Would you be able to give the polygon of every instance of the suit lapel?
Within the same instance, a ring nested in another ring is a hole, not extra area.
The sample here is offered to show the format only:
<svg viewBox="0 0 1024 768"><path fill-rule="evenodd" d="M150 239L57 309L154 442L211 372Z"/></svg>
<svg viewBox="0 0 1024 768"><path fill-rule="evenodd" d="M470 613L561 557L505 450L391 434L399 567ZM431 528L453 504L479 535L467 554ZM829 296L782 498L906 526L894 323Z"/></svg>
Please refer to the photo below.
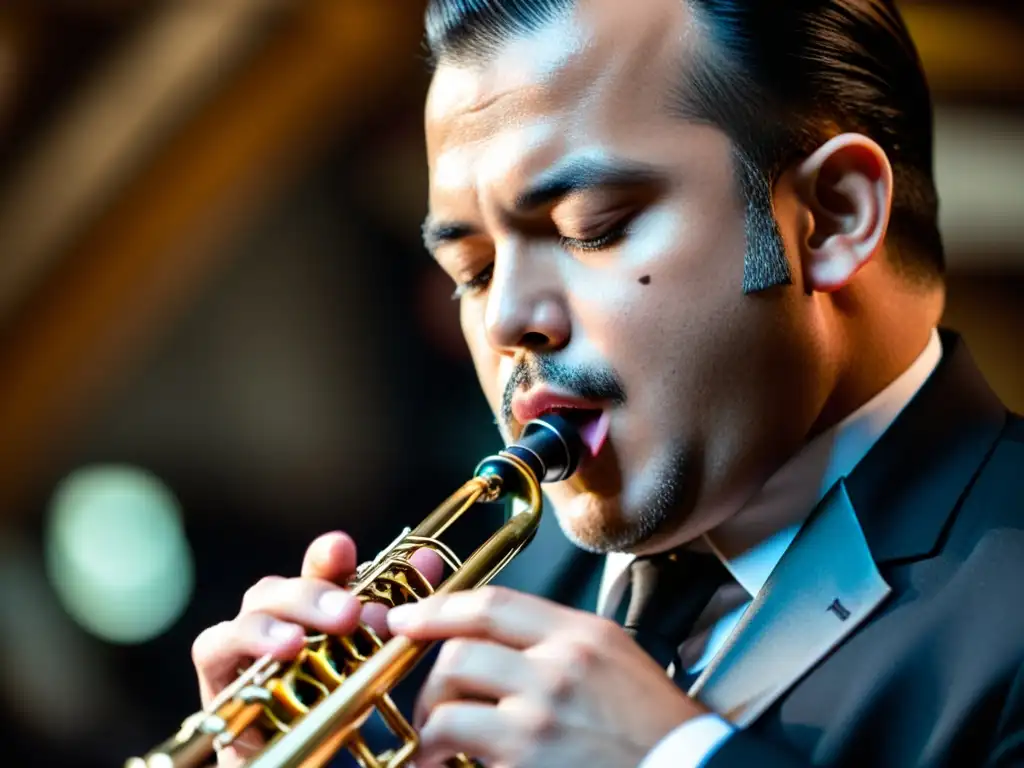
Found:
<svg viewBox="0 0 1024 768"><path fill-rule="evenodd" d="M889 587L879 574L842 481L839 482L818 506L747 611L729 641L691 688L690 694L740 727L748 726L822 658L864 622L891 592Z"/></svg>
<svg viewBox="0 0 1024 768"><path fill-rule="evenodd" d="M943 357L935 372L848 478L847 489L874 558L879 564L924 558L935 551L966 490L996 444L1008 418L1006 408L988 386L959 336L942 330Z"/></svg>
<svg viewBox="0 0 1024 768"><path fill-rule="evenodd" d="M741 727L749 725L866 620L891 593L878 568L893 561L906 562L933 554L958 507L959 501L995 445L1006 421L1006 409L986 384L958 335L942 330L943 357L936 371L849 477L837 483L809 519L720 652L692 687L690 693Z"/></svg>

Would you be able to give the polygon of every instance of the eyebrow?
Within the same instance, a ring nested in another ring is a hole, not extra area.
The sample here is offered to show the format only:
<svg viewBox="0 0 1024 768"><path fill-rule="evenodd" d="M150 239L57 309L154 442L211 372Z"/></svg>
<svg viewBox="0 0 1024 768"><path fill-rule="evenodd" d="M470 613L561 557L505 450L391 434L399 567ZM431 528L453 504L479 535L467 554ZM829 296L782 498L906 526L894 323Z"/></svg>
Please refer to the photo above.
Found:
<svg viewBox="0 0 1024 768"><path fill-rule="evenodd" d="M530 188L516 197L513 206L514 213L525 214L553 203L569 195L598 188L648 186L662 178L658 171L652 166L636 162L611 159L573 158L541 175ZM462 222L441 222L428 215L422 227L424 246L432 253L441 245L458 241L477 234L479 230L473 225Z"/></svg>
<svg viewBox="0 0 1024 768"><path fill-rule="evenodd" d="M575 193L603 187L633 187L651 184L660 177L652 166L629 161L588 158L574 158L542 175L532 187L516 198L514 208L517 212L526 213Z"/></svg>
<svg viewBox="0 0 1024 768"><path fill-rule="evenodd" d="M425 248L432 254L442 245L462 240L477 234L477 229L470 224L462 223L437 223L429 215L422 225L422 235Z"/></svg>

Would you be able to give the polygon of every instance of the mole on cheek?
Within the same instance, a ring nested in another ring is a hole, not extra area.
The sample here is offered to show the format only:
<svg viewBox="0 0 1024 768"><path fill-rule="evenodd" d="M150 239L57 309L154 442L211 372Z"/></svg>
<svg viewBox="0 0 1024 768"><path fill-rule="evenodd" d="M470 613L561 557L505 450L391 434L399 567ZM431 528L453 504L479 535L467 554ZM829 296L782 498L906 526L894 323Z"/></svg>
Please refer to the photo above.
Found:
<svg viewBox="0 0 1024 768"><path fill-rule="evenodd" d="M651 283L651 278L648 274L643 276L639 278L639 283L643 285L647 285Z"/></svg>

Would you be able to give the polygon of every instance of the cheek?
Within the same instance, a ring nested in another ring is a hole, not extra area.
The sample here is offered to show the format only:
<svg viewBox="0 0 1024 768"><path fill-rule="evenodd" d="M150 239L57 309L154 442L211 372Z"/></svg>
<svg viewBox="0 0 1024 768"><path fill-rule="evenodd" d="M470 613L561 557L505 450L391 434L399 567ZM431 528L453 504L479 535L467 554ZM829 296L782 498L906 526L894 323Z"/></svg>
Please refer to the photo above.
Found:
<svg viewBox="0 0 1024 768"><path fill-rule="evenodd" d="M637 395L648 391L653 398L664 398L666 389L692 383L707 356L715 357L723 336L729 336L743 320L743 259L745 240L742 212L728 196L708 195L700 205L681 202L645 217L643 224L623 249L615 286L606 289L603 294L614 299L588 309L593 323L605 329L602 346L612 363L623 368L622 375L636 380Z"/></svg>
<svg viewBox="0 0 1024 768"><path fill-rule="evenodd" d="M687 283L688 257L681 247L691 237L678 203L670 202L642 214L634 222L629 235L613 254L570 261L565 283L572 286L570 299L573 313L598 353L614 365L625 365L625 359L643 360L646 352L657 351L658 335L672 325L671 318L678 309L681 297L680 290Z"/></svg>
<svg viewBox="0 0 1024 768"><path fill-rule="evenodd" d="M460 310L460 321L462 332L472 359L479 383L487 401L495 414L500 406L502 394L502 385L501 356L496 354L488 341L482 303L471 301L463 301Z"/></svg>

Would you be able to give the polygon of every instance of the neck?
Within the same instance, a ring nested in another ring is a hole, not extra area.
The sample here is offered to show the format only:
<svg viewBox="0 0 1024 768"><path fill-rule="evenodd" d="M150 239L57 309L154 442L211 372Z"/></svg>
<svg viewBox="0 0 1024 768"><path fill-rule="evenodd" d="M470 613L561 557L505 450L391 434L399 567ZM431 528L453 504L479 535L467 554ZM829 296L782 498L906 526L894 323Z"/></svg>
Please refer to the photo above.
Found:
<svg viewBox="0 0 1024 768"><path fill-rule="evenodd" d="M926 348L942 314L945 295L941 288L893 290L891 276L889 285L876 285L857 293L845 289L822 299L828 304L829 333L835 353L829 356L838 363L833 368L829 394L805 439L805 446L857 411L905 373ZM708 545L704 537L710 530L720 531L758 524L737 516L745 501L753 496L785 462L784 458L778 465L764 467L760 480L742 492L737 489L732 499L706 515L704 520L659 537L632 551L636 555L652 554L683 545L704 551Z"/></svg>
<svg viewBox="0 0 1024 768"><path fill-rule="evenodd" d="M943 311L944 293L941 289L909 289L889 291L884 300L874 298L869 312L855 294L845 296L835 302L835 335L843 352L836 357L841 361L835 384L807 438L811 439L839 423L874 397L907 370L926 347Z"/></svg>

